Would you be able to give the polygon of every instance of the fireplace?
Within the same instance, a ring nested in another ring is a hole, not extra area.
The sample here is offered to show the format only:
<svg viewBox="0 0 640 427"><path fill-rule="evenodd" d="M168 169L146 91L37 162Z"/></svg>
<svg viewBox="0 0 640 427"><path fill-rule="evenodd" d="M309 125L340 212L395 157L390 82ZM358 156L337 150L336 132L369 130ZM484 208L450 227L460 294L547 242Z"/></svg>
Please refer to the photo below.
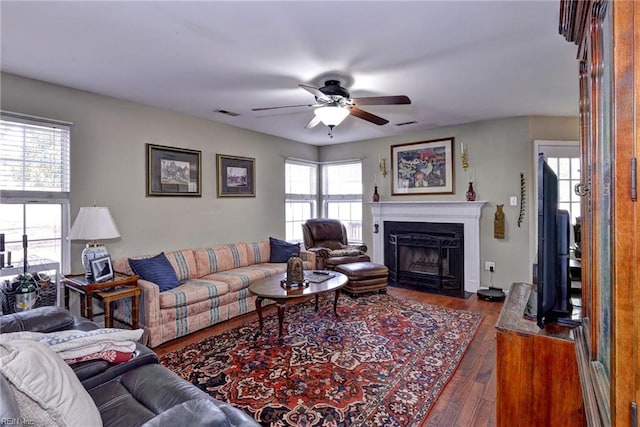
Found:
<svg viewBox="0 0 640 427"><path fill-rule="evenodd" d="M452 269L461 268L463 272L459 275L463 290L467 293L475 293L480 287L480 221L482 206L487 202L481 201L413 201L386 201L370 203L373 234L373 239L371 247L371 257L373 262L389 266L386 256L386 247L390 232L387 228L392 222L411 223L415 226L422 223L433 223L441 225L456 226L458 231L444 230L445 237L435 235L440 240L441 248L453 244L447 241L446 233L459 233L462 226L460 249L461 254L453 255L445 253L445 263L442 267L447 273L443 279L446 282L450 280L448 276ZM427 261L418 258L418 263L429 263L429 256L423 257ZM401 229L398 234L405 234L406 229ZM425 232L419 229L418 233ZM444 284L449 287L449 282Z"/></svg>
<svg viewBox="0 0 640 427"><path fill-rule="evenodd" d="M389 269L390 279L399 285L453 296L464 297L464 228L463 224L447 223L429 223L384 221L385 263Z"/></svg>

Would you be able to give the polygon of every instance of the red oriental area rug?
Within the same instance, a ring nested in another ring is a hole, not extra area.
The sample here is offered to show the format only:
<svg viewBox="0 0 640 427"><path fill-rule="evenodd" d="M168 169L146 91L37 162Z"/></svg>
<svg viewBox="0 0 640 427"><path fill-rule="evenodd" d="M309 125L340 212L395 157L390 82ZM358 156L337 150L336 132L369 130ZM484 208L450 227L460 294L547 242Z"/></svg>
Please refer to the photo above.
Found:
<svg viewBox="0 0 640 427"><path fill-rule="evenodd" d="M280 426L417 426L425 418L436 399L453 374L481 322L480 314L403 300L387 295L378 294L354 299L341 295L337 317L332 312L332 297L322 298L319 312L314 311L313 299L288 306L285 313L285 335L281 344L277 335L278 325L275 313L265 317L264 334L260 334L257 320L161 357L161 363L219 400L227 401L251 414L263 425Z"/></svg>

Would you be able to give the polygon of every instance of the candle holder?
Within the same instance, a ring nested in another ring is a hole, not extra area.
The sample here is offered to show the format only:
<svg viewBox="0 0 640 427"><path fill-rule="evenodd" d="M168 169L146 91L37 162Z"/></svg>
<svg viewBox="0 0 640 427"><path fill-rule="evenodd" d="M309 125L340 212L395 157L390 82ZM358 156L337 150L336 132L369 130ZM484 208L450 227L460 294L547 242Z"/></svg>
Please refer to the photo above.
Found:
<svg viewBox="0 0 640 427"><path fill-rule="evenodd" d="M386 158L385 160L384 158L379 160L379 170L382 177L386 177L387 173L386 162Z"/></svg>
<svg viewBox="0 0 640 427"><path fill-rule="evenodd" d="M469 165L468 158L468 154L466 150L462 146L461 153L461 161L462 167L465 171L468 169Z"/></svg>

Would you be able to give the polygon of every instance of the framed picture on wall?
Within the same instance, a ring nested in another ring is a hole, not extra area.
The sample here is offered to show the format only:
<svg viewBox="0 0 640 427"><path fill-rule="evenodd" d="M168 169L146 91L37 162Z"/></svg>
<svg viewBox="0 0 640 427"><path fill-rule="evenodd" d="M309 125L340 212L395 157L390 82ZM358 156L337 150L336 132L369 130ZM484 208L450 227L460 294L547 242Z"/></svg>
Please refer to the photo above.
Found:
<svg viewBox="0 0 640 427"><path fill-rule="evenodd" d="M391 145L392 181L392 195L400 195L445 194L453 194L454 190L453 177L453 157L454 137L442 139L423 141L406 144Z"/></svg>
<svg viewBox="0 0 640 427"><path fill-rule="evenodd" d="M146 158L147 162L147 196L182 196L201 197L201 151L150 144L146 144L147 150Z"/></svg>
<svg viewBox="0 0 640 427"><path fill-rule="evenodd" d="M217 172L217 197L255 197L255 159L253 158L216 154Z"/></svg>

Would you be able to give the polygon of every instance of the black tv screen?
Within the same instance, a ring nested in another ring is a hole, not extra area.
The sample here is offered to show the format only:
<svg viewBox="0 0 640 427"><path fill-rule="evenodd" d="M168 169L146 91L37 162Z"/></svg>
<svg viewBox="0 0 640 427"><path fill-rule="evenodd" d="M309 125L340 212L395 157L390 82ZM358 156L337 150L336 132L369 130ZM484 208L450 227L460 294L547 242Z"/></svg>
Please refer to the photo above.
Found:
<svg viewBox="0 0 640 427"><path fill-rule="evenodd" d="M537 239L538 249L537 272L537 312L536 319L539 327L543 329L545 322L561 316L571 315L570 299L569 252L570 217L568 212L558 209L558 178L546 161L541 153L538 160L538 234Z"/></svg>

